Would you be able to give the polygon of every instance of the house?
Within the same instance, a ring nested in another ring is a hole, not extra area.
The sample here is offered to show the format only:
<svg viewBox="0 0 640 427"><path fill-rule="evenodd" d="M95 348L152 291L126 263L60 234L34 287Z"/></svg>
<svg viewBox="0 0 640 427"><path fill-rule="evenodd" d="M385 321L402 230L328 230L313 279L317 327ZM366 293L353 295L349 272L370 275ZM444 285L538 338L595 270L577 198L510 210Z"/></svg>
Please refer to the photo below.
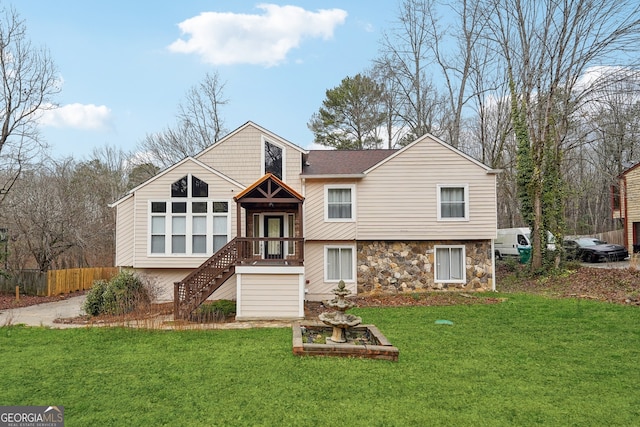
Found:
<svg viewBox="0 0 640 427"><path fill-rule="evenodd" d="M111 205L116 209L116 265L131 269L153 280L160 290L159 299L174 299L177 317L185 317L207 298L237 300L237 320L304 317L304 300L322 300L333 297L332 291L342 279L353 293L415 291L437 289L494 289L494 268L493 241L496 235L496 172L429 134L398 150L364 150L358 151L306 150L249 121L202 152L165 169Z"/></svg>
<svg viewBox="0 0 640 427"><path fill-rule="evenodd" d="M635 253L640 252L640 162L624 170L618 177L618 188L612 188L612 197L613 219L622 219L624 231L624 244L631 253Z"/></svg>

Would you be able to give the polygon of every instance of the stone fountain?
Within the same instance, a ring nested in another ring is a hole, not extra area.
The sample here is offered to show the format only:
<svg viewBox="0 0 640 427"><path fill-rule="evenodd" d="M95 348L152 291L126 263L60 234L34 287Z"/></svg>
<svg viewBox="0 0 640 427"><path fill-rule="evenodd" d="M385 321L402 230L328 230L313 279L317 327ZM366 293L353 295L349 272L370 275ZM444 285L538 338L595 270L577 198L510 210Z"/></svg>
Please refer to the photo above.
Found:
<svg viewBox="0 0 640 427"><path fill-rule="evenodd" d="M361 325L362 318L344 312L355 305L352 301L348 301L344 298L351 293L345 286L344 281L340 281L337 288L332 291L337 296L331 300L322 302L324 305L334 309L334 311L322 313L317 317L322 323L316 321L296 322L292 325L293 335L293 354L301 356L319 356L356 357L397 361L399 354L399 350L391 344L375 325ZM324 342L316 342L324 338ZM332 336L328 337L329 332L332 332Z"/></svg>
<svg viewBox="0 0 640 427"><path fill-rule="evenodd" d="M346 329L352 327L359 325L362 321L360 317L350 314L346 314L345 311L354 306L353 302L347 300L344 298L352 292L345 288L345 282L341 279L337 288L332 291L337 296L331 300L322 302L326 306L334 309L336 311L321 313L318 317L323 323L333 328L333 335L328 339L335 343L343 343L347 342L346 335Z"/></svg>

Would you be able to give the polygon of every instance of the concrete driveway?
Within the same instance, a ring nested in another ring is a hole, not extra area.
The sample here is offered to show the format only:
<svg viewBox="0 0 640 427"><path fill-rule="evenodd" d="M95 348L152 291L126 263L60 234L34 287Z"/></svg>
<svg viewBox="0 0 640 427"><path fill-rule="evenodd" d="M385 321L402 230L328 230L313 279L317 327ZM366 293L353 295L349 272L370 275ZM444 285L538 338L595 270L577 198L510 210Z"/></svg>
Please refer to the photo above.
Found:
<svg viewBox="0 0 640 427"><path fill-rule="evenodd" d="M7 325L11 325L24 324L28 326L39 326L55 328L66 328L84 326L71 324L53 323L56 318L67 318L81 316L84 312L81 307L87 295L82 295L59 301L18 308L3 310L0 314L0 327Z"/></svg>

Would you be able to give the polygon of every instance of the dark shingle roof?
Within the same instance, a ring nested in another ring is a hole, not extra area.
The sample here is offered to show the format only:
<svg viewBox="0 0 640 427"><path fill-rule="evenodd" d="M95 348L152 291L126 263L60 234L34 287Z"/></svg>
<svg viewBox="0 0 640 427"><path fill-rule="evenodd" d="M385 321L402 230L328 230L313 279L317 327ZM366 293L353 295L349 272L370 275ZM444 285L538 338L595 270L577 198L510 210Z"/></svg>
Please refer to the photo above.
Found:
<svg viewBox="0 0 640 427"><path fill-rule="evenodd" d="M392 149L372 149L370 150L310 150L305 157L306 161L303 165L302 175L312 176L319 175L347 175L360 174L399 150Z"/></svg>

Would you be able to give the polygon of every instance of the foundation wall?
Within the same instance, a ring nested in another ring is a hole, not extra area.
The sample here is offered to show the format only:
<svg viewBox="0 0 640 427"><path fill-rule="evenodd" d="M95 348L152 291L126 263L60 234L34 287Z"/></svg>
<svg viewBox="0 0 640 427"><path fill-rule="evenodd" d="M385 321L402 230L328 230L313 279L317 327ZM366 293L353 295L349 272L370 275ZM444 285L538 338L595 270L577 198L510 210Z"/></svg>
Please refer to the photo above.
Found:
<svg viewBox="0 0 640 427"><path fill-rule="evenodd" d="M443 290L487 291L493 288L494 275L490 240L457 241L357 241L357 293L379 292L390 293ZM465 283L436 283L434 259L436 245L465 245Z"/></svg>

